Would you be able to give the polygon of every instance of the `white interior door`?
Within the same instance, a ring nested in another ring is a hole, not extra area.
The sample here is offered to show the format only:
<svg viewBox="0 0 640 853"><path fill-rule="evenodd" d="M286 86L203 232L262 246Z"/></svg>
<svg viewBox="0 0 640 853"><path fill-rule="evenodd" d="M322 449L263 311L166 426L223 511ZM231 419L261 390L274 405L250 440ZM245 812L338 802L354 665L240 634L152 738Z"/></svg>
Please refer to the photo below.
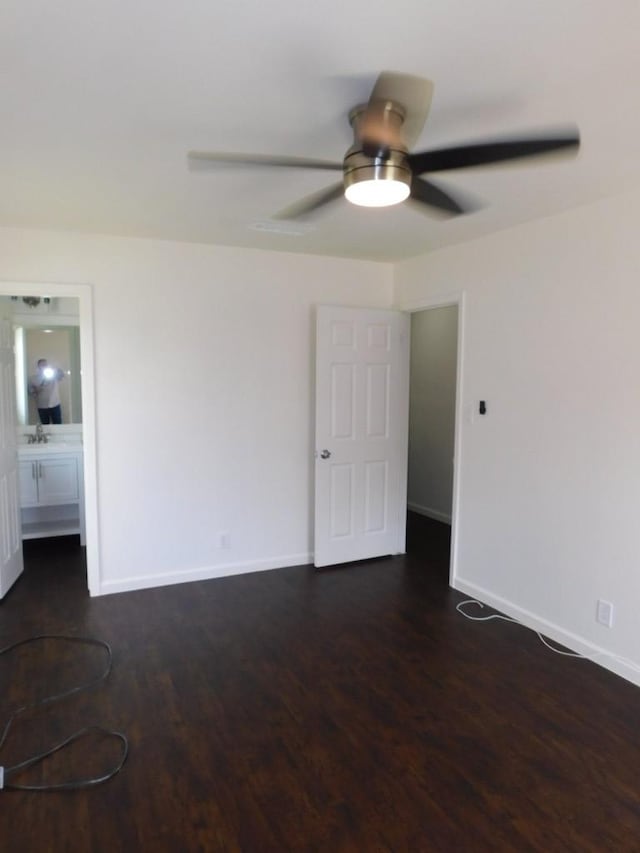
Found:
<svg viewBox="0 0 640 853"><path fill-rule="evenodd" d="M317 567L405 552L409 383L410 316L396 311L319 306L317 310L316 346L316 429L314 562Z"/></svg>
<svg viewBox="0 0 640 853"><path fill-rule="evenodd" d="M0 598L4 597L23 570L23 563L18 482L18 466L16 440L16 428L17 422L15 400L15 380L12 325L8 316L0 316Z"/></svg>

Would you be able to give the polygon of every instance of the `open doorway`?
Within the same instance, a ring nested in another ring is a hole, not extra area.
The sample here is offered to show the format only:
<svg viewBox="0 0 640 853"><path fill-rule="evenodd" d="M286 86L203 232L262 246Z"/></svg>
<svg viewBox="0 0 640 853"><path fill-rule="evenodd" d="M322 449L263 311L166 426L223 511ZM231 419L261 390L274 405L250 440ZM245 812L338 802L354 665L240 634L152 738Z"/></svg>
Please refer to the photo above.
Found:
<svg viewBox="0 0 640 853"><path fill-rule="evenodd" d="M407 510L407 552L416 555L438 554L437 566L450 565L452 523L454 515L456 428L460 310L456 302L413 311L411 317L410 391Z"/></svg>
<svg viewBox="0 0 640 853"><path fill-rule="evenodd" d="M59 551L63 538L70 537L82 551L82 563L86 565L85 582L90 594L94 595L100 592L98 557L94 398L93 377L93 337L91 291L89 285L79 285L1 282L0 297L4 304L4 315L9 316L15 333L14 348L16 363L14 390L17 469L19 484L19 520L25 555L36 546L41 553L49 543ZM48 362L44 367L55 373L60 392L46 409L59 411L59 418L42 419L40 411L42 401L28 392L40 360Z"/></svg>

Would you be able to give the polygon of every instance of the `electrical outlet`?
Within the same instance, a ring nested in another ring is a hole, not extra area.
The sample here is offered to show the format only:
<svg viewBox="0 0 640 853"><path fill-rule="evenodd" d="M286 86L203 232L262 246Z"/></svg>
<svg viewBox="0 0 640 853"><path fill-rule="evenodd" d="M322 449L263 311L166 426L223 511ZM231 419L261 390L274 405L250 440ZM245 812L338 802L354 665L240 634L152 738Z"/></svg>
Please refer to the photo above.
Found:
<svg viewBox="0 0 640 853"><path fill-rule="evenodd" d="M230 536L229 532L221 532L219 535L219 547L223 549L227 549L231 547Z"/></svg>
<svg viewBox="0 0 640 853"><path fill-rule="evenodd" d="M597 600L596 617L596 621L605 626L611 628L613 624L613 616L614 608L612 603L604 600Z"/></svg>

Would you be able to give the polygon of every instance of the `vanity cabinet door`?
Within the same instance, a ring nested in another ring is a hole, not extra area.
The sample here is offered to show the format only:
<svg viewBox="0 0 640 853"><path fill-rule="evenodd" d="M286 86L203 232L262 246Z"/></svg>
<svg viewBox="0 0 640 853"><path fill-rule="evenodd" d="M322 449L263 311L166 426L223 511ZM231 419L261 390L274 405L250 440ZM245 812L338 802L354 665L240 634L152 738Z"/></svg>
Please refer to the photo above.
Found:
<svg viewBox="0 0 640 853"><path fill-rule="evenodd" d="M78 474L76 458L54 457L37 460L38 501L42 505L73 503L79 500Z"/></svg>
<svg viewBox="0 0 640 853"><path fill-rule="evenodd" d="M33 461L20 461L18 466L19 478L20 504L23 507L33 506L38 504L38 490L37 467L37 462Z"/></svg>

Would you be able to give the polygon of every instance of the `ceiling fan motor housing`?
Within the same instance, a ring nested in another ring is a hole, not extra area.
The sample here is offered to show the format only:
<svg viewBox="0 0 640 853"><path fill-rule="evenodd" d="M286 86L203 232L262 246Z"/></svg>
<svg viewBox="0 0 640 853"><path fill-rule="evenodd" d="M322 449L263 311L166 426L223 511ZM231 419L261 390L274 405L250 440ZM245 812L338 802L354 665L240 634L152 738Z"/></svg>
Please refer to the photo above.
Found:
<svg viewBox="0 0 640 853"><path fill-rule="evenodd" d="M385 149L383 157L372 157L364 154L361 147L355 150L350 148L344 160L344 183L345 189L354 184L364 181L376 180L383 181L395 181L403 183L410 187L412 175L407 159L407 152L390 149Z"/></svg>
<svg viewBox="0 0 640 853"><path fill-rule="evenodd" d="M354 142L347 152L344 159L344 183L345 191L357 184L370 181L383 182L396 182L411 188L412 173L408 160L408 151L402 136L402 126L405 115L402 106L386 101L375 104L368 104L355 107L348 116L354 131Z"/></svg>

